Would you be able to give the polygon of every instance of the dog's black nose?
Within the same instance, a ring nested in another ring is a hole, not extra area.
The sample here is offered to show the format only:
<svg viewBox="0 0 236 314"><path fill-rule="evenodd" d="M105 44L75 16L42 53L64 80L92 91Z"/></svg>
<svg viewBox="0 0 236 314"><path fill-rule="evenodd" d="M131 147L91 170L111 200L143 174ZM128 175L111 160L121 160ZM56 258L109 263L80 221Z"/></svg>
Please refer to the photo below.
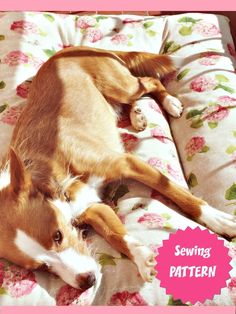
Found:
<svg viewBox="0 0 236 314"><path fill-rule="evenodd" d="M94 273L92 272L85 272L87 273L83 273L76 276L76 280L79 286L79 288L83 291L84 291L88 289L93 286L96 282L96 278Z"/></svg>

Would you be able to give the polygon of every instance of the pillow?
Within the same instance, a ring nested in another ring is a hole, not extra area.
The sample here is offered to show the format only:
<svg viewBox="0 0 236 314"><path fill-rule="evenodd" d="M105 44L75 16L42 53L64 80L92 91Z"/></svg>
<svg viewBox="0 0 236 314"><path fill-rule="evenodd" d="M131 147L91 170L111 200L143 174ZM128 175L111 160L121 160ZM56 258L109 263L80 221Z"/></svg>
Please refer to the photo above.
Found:
<svg viewBox="0 0 236 314"><path fill-rule="evenodd" d="M235 49L229 28L228 19L224 16L208 14L192 13L167 17L167 31L165 35L165 41L163 52L172 55L176 63L181 64L176 74L166 83L170 92L177 95L184 106L184 111L181 119L171 119L170 124L189 186L194 194L206 200L213 206L221 210L236 215L236 123L236 96Z"/></svg>

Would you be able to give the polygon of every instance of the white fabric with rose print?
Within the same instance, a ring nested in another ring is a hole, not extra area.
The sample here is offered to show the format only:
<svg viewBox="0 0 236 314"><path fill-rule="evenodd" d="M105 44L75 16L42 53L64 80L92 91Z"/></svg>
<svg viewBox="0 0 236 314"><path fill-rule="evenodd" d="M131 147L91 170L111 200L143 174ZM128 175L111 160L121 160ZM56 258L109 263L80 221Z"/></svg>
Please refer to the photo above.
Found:
<svg viewBox="0 0 236 314"><path fill-rule="evenodd" d="M25 103L30 86L30 78L33 77L43 62L63 47L74 45L82 45L115 50L133 50L168 53L179 63L185 63L179 71L168 77L165 83L173 94L177 94L185 107L183 117L179 120L171 120L171 125L189 185L193 191L221 209L234 211L235 205L236 183L233 182L234 164L236 151L234 118L236 97L234 93L235 79L233 60L235 53L227 19L221 16L202 14L189 14L167 17L144 17L127 15L115 16L83 16L28 12L6 13L0 15L0 136L1 157L6 151L14 126ZM159 194L140 184L129 181L117 187L110 187L109 196L107 202L112 205L129 231L156 252L162 241L178 228L194 227L196 224L176 212L174 205ZM174 300L161 288L158 280L148 283L143 283L134 265L126 258L114 250L102 239L95 234L88 239L88 244L96 248L96 255L103 268L103 279L95 301L95 305L179 305L182 301ZM126 150L136 154L180 184L187 187L167 120L159 105L147 96L138 102L147 117L149 125L145 131L136 133L132 128L126 111L124 111L118 124ZM89 291L80 295L79 291L67 285L53 275L25 270L4 260L0 260L0 305L89 305ZM236 249L233 243L226 243L230 248L230 254L234 259L234 268L225 288L211 301L195 305L232 305L236 303ZM220 162L220 177L216 172Z"/></svg>

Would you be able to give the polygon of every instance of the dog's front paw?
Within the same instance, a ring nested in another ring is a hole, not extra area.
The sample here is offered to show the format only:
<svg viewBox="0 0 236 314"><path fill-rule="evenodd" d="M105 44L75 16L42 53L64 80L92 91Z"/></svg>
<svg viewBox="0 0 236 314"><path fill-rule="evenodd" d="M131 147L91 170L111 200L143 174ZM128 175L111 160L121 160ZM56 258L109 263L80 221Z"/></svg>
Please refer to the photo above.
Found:
<svg viewBox="0 0 236 314"><path fill-rule="evenodd" d="M144 281L151 282L154 278L156 274L155 267L156 264L155 257L154 253L146 246L142 244L137 240L131 236L126 235L124 238L125 241L133 258L132 258L138 269L141 276Z"/></svg>
<svg viewBox="0 0 236 314"><path fill-rule="evenodd" d="M181 115L183 110L183 106L182 104L177 98L170 95L169 95L165 97L163 103L162 102L163 107L167 112L168 113L172 116L176 118L179 118Z"/></svg>
<svg viewBox="0 0 236 314"><path fill-rule="evenodd" d="M208 205L201 205L202 213L198 220L201 224L205 225L206 227L210 229L214 232L220 235L225 236L230 239L236 237L236 218L233 216L224 212L222 212Z"/></svg>
<svg viewBox="0 0 236 314"><path fill-rule="evenodd" d="M130 112L130 117L131 123L135 130L139 131L143 131L147 126L147 121L145 116L142 112L140 108L136 105L133 105Z"/></svg>

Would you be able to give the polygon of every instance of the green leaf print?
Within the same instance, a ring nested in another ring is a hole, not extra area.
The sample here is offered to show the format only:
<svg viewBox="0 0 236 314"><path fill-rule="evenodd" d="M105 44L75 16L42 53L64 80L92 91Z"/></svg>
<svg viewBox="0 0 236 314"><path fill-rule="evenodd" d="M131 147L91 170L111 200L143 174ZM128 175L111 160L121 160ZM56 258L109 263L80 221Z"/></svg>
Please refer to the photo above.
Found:
<svg viewBox="0 0 236 314"><path fill-rule="evenodd" d="M230 80L225 76L220 74L216 74L218 75L215 75L216 80L220 83L223 82L227 82Z"/></svg>
<svg viewBox="0 0 236 314"><path fill-rule="evenodd" d="M4 295L8 293L6 291L5 288L1 287L0 287L0 295Z"/></svg>
<svg viewBox="0 0 236 314"><path fill-rule="evenodd" d="M192 188L198 185L198 181L196 175L194 173L190 173L189 178L188 176L187 182L189 187Z"/></svg>
<svg viewBox="0 0 236 314"><path fill-rule="evenodd" d="M169 53L173 53L179 49L181 48L181 46L173 41L168 41L170 42L166 42L164 46L163 52L164 54Z"/></svg>
<svg viewBox="0 0 236 314"><path fill-rule="evenodd" d="M203 126L203 121L201 119L197 118L198 119L193 119L191 124L190 127L193 128L199 128Z"/></svg>
<svg viewBox="0 0 236 314"><path fill-rule="evenodd" d="M55 20L55 19L52 15L48 14L47 15L46 13L42 15L51 22L54 22Z"/></svg>
<svg viewBox="0 0 236 314"><path fill-rule="evenodd" d="M187 68L185 69L178 74L177 77L177 81L179 81L183 79L189 72L191 69L189 68Z"/></svg>
<svg viewBox="0 0 236 314"><path fill-rule="evenodd" d="M0 35L0 41L5 40L5 36L4 35Z"/></svg>
<svg viewBox="0 0 236 314"><path fill-rule="evenodd" d="M220 88L232 94L236 91L232 88L221 84L219 84L213 89L215 90Z"/></svg>
<svg viewBox="0 0 236 314"><path fill-rule="evenodd" d="M4 81L0 81L0 89L1 89L5 88L6 84Z"/></svg>
<svg viewBox="0 0 236 314"><path fill-rule="evenodd" d="M147 29L151 27L154 23L155 22L148 21L150 22L145 22L143 25L145 29Z"/></svg>
<svg viewBox="0 0 236 314"><path fill-rule="evenodd" d="M161 216L162 217L168 220L171 218L171 215L167 213L162 213Z"/></svg>
<svg viewBox="0 0 236 314"><path fill-rule="evenodd" d="M115 258L112 256L108 254L104 253L102 253L99 258L99 264L102 266L110 265L114 265L114 266L116 265Z"/></svg>
<svg viewBox="0 0 236 314"><path fill-rule="evenodd" d="M233 136L236 137L236 131L233 131Z"/></svg>
<svg viewBox="0 0 236 314"><path fill-rule="evenodd" d="M56 53L56 50L54 49L49 50L51 49L45 49L43 50L46 55L50 58L52 56Z"/></svg>
<svg viewBox="0 0 236 314"><path fill-rule="evenodd" d="M179 34L183 35L181 36L186 36L191 35L193 31L192 26L188 27L186 26L182 26L180 30L179 29Z"/></svg>
<svg viewBox="0 0 236 314"><path fill-rule="evenodd" d="M210 148L206 145L205 145L200 152L200 153L204 153L208 152Z"/></svg>
<svg viewBox="0 0 236 314"><path fill-rule="evenodd" d="M235 145L231 145L226 149L226 153L229 154L231 154L235 152L236 150L236 146Z"/></svg>
<svg viewBox="0 0 236 314"><path fill-rule="evenodd" d="M172 296L169 297L168 305L173 306L187 306L189 305L185 304L179 299L174 300Z"/></svg>
<svg viewBox="0 0 236 314"><path fill-rule="evenodd" d="M95 17L96 21L99 22L101 20L107 19L109 17L105 16L99 16Z"/></svg>
<svg viewBox="0 0 236 314"><path fill-rule="evenodd" d="M181 18L177 21L180 23L193 23L194 24L201 20L202 19L193 19L192 17L188 17L186 16Z"/></svg>
<svg viewBox="0 0 236 314"><path fill-rule="evenodd" d="M208 126L212 129L216 128L218 125L218 123L216 122L208 122Z"/></svg>
<svg viewBox="0 0 236 314"><path fill-rule="evenodd" d="M234 182L233 184L230 188L226 190L225 197L225 199L229 200L233 200L236 199L236 185Z"/></svg>
<svg viewBox="0 0 236 314"><path fill-rule="evenodd" d="M148 126L148 128L155 128L158 124L153 123L149 123Z"/></svg>
<svg viewBox="0 0 236 314"><path fill-rule="evenodd" d="M153 37L156 36L157 33L155 31L151 30L147 30L146 32L149 36Z"/></svg>
<svg viewBox="0 0 236 314"><path fill-rule="evenodd" d="M0 106L0 113L2 113L8 106L8 104L3 104L5 105Z"/></svg>
<svg viewBox="0 0 236 314"><path fill-rule="evenodd" d="M186 119L190 119L196 116L201 115L206 108L206 107L201 110L195 109L189 111L186 116Z"/></svg>

